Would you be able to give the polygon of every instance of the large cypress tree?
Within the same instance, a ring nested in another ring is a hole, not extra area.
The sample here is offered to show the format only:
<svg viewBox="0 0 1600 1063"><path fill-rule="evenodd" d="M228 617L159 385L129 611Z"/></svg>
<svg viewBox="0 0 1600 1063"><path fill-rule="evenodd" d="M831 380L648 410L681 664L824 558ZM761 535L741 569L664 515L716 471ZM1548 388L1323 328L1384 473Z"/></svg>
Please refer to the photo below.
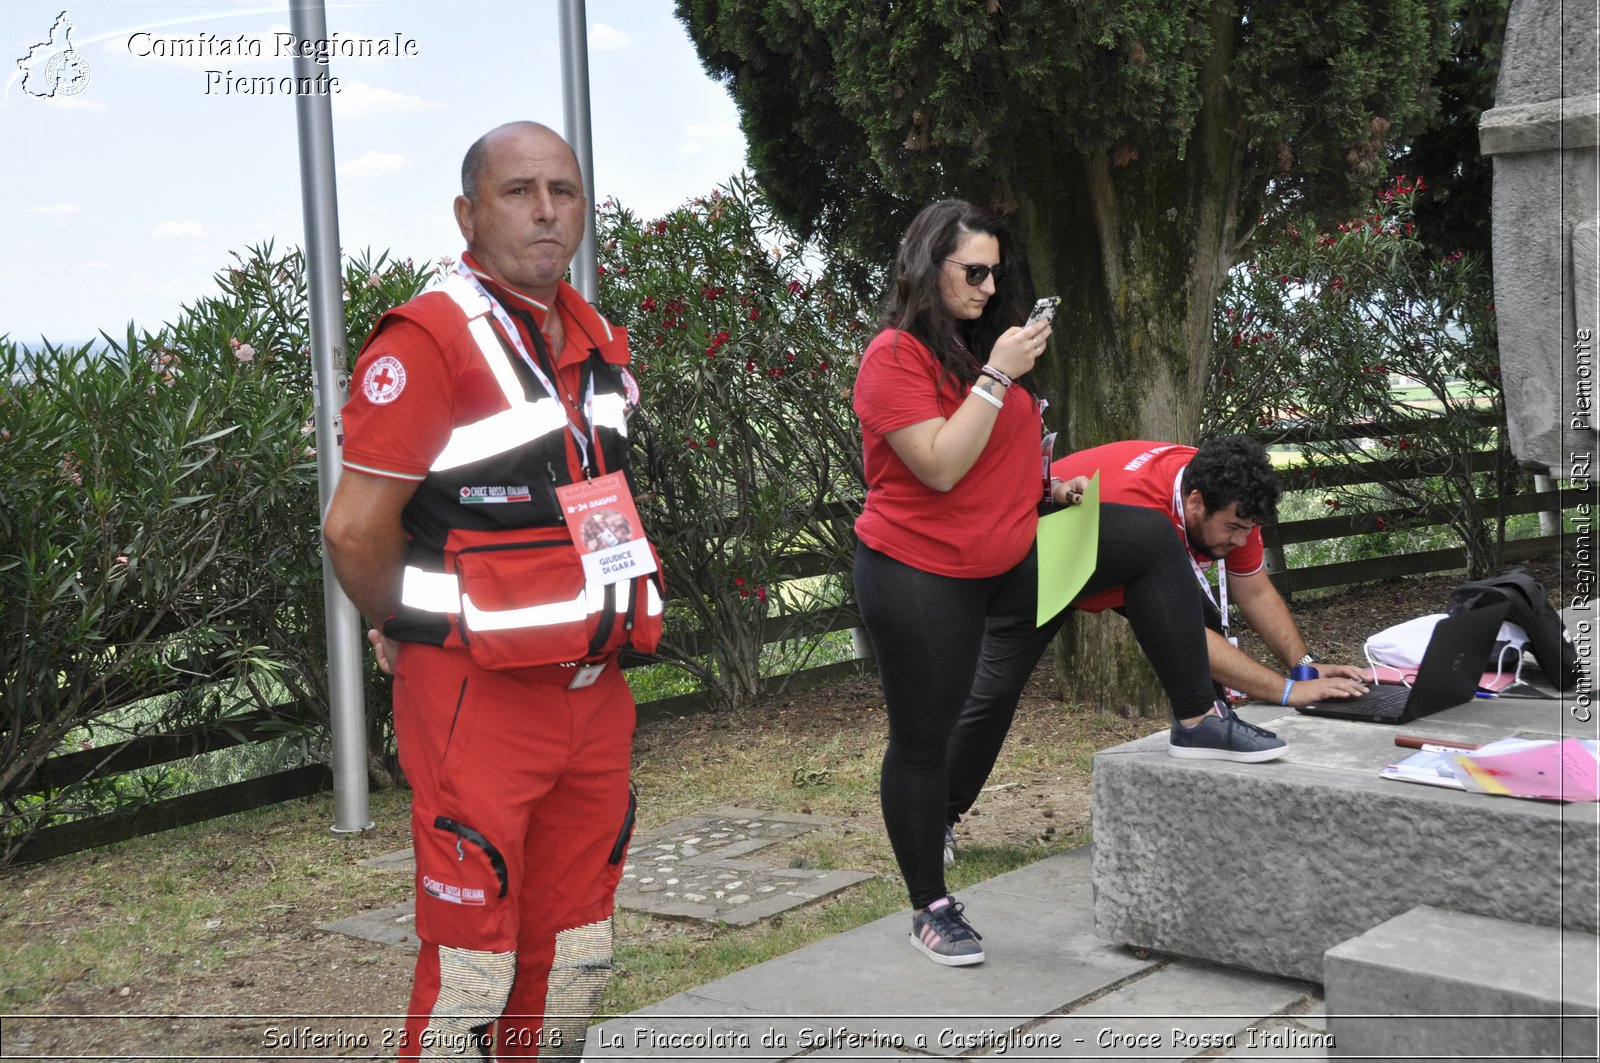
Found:
<svg viewBox="0 0 1600 1063"><path fill-rule="evenodd" d="M1423 122L1435 107L1428 82L1448 52L1458 0L1320 0L1314 4L1188 0L678 0L677 9L709 71L726 81L739 108L756 177L783 219L844 257L885 264L910 217L931 199L958 195L1012 216L1027 245L1034 287L1064 297L1042 381L1054 404L1050 418L1070 450L1124 437L1191 441L1197 428L1213 304L1228 269L1240 259L1261 216L1281 208L1341 212L1372 188L1394 139ZM1079 646L1074 670L1090 695L1127 673L1131 647L1108 631Z"/></svg>

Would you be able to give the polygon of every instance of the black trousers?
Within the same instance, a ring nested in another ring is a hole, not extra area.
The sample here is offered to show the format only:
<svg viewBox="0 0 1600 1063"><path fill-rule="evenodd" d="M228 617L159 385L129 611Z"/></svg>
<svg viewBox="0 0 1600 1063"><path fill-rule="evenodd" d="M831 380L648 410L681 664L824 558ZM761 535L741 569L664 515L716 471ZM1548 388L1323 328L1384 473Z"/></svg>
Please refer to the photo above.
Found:
<svg viewBox="0 0 1600 1063"><path fill-rule="evenodd" d="M1063 619L1035 628L1037 568L1034 552L1005 574L981 579L952 578L929 573L858 544L855 571L857 601L877 657L888 715L889 739L882 766L880 796L887 832L915 909L946 895L942 857L943 832L955 800L971 805L998 756L1022 689ZM1081 594L1125 587L1125 611L1179 718L1202 714L1213 702L1199 592L1179 537L1163 514L1140 507L1106 504L1101 507L1097 567Z"/></svg>

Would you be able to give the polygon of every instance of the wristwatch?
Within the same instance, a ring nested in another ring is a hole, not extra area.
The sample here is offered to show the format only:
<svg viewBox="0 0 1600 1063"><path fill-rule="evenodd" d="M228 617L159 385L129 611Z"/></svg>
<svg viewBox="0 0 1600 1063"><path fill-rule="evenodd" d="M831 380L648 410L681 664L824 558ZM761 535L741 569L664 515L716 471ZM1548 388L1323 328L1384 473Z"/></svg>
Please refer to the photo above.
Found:
<svg viewBox="0 0 1600 1063"><path fill-rule="evenodd" d="M1308 652L1296 662L1296 666L1307 666L1315 663L1313 655Z"/></svg>

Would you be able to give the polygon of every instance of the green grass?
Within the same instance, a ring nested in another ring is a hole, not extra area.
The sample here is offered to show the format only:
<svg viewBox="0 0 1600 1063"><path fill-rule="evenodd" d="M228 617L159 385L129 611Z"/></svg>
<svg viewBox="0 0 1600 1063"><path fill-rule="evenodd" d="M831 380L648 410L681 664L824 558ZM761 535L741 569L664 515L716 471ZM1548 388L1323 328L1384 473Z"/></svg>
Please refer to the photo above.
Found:
<svg viewBox="0 0 1600 1063"><path fill-rule="evenodd" d="M344 836L330 832L332 796L322 795L171 831L0 874L8 904L0 908L0 1012L82 1010L84 1000L115 1000L123 987L137 986L137 999L172 999L180 986L203 978L249 980L262 964L312 971L330 946L314 925L411 898L412 876L360 867L358 861L409 845L408 793L395 789L371 794L372 832ZM906 909L905 892L883 830L876 789L884 737L877 684L867 679L813 692L802 700L779 698L740 714L707 714L644 725L638 735L634 775L641 797L640 833L723 804L815 814L836 822L763 850L758 859L781 866L869 871L876 877L828 899L743 928L663 919L619 909L616 972L601 1006L605 1014L625 1013L845 930ZM1091 751L1127 738L1140 725L1057 706L1029 714L995 772L1047 810L1049 786L1085 787ZM1013 844L966 843L949 880L954 891L1086 841L1079 833L1019 829ZM406 958L374 946L348 948L356 963L404 964ZM401 1007L403 1000L349 1001L355 1011Z"/></svg>
<svg viewBox="0 0 1600 1063"><path fill-rule="evenodd" d="M0 882L9 899L0 927L0 1009L16 1011L44 1002L58 989L77 984L96 994L112 994L129 983L179 982L197 971L217 971L271 944L260 928L294 916L327 919L355 913L363 901L394 905L410 894L410 876L376 876L355 861L403 845L408 795L400 790L372 794L373 817L392 827L370 835L336 835L327 830L327 798L312 798L186 827L6 873Z"/></svg>

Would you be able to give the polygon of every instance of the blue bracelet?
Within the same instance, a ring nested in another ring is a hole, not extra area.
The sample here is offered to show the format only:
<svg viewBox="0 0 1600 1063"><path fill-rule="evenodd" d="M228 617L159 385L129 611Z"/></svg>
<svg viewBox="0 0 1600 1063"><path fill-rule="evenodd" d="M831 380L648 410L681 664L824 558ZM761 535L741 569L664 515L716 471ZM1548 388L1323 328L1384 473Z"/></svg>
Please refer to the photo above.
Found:
<svg viewBox="0 0 1600 1063"><path fill-rule="evenodd" d="M1296 681L1292 678L1286 678L1280 703L1281 705L1285 706L1289 705L1289 701L1292 689Z"/></svg>

